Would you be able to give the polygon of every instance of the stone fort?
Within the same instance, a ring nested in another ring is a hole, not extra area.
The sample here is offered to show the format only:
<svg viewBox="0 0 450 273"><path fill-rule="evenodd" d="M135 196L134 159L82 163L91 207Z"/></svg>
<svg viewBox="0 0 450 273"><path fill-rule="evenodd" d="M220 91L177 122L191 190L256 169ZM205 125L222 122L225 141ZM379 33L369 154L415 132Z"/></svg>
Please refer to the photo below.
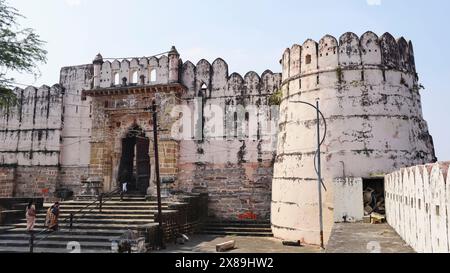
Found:
<svg viewBox="0 0 450 273"><path fill-rule="evenodd" d="M92 63L61 68L59 85L15 89L19 104L0 109L0 197L43 196L50 198L60 189L70 189L77 195L83 191L83 182L99 180L102 192L109 192L117 188L123 180L129 181L131 190L140 194L155 195L155 187L152 114L148 109L154 99L158 106L159 153L162 185L165 195L187 192L209 193L208 215L220 219L235 219L249 213L262 220L271 219L274 236L318 245L318 216L317 179L313 164L316 151L316 110L294 103L299 100L314 103L319 100L328 128L321 155L323 161L325 237L329 236L333 222L360 221L364 215L363 190L368 185L383 185L385 175L397 169L436 161L432 139L422 115L419 80L415 65L413 46L403 38L397 40L388 33L380 36L368 31L360 37L347 32L338 39L328 35L318 42L310 40L286 50L281 58L282 74L267 70L261 75L251 71L244 75L228 72L228 64L220 58L211 63L203 59L195 65L189 61L183 61L175 48L158 56L109 60L98 54Z"/></svg>

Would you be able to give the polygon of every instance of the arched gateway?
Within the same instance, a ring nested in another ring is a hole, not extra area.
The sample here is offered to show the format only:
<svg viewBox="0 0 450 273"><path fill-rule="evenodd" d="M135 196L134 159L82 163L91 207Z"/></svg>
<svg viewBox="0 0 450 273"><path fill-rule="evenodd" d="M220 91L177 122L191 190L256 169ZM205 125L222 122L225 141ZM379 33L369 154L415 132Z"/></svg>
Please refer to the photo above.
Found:
<svg viewBox="0 0 450 273"><path fill-rule="evenodd" d="M137 125L133 126L122 140L122 150L119 167L117 180L119 184L127 182L129 192L132 192L140 194L146 194L149 186L150 176L149 138L147 138L144 131Z"/></svg>

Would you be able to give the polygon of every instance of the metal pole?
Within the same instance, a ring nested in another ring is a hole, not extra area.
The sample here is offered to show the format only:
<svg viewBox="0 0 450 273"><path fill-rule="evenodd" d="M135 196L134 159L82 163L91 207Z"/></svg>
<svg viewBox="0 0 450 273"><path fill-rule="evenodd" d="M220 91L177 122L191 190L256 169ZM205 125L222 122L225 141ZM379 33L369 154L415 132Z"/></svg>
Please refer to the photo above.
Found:
<svg viewBox="0 0 450 273"><path fill-rule="evenodd" d="M33 253L34 251L34 233L32 230L30 233L30 244L29 242L30 246L30 253Z"/></svg>
<svg viewBox="0 0 450 273"><path fill-rule="evenodd" d="M102 212L102 208L103 198L103 194L102 192L99 196L99 212L101 215Z"/></svg>
<svg viewBox="0 0 450 273"><path fill-rule="evenodd" d="M70 213L70 231L72 231L73 227L73 222L74 214L72 213Z"/></svg>
<svg viewBox="0 0 450 273"><path fill-rule="evenodd" d="M157 114L156 103L154 99L152 103L153 123L154 146L155 160L155 171L157 186L157 192L158 214L158 219L159 223L158 230L158 245L162 248L164 248L163 231L162 211L161 192L161 187L159 159L158 146L158 135Z"/></svg>
<svg viewBox="0 0 450 273"><path fill-rule="evenodd" d="M317 152L317 156L318 178L318 187L319 201L319 205L320 237L320 246L323 250L324 248L324 242L323 221L323 217L322 196L322 186L321 165L321 146L320 125L320 116L319 101L316 101L317 121L317 146L318 144Z"/></svg>

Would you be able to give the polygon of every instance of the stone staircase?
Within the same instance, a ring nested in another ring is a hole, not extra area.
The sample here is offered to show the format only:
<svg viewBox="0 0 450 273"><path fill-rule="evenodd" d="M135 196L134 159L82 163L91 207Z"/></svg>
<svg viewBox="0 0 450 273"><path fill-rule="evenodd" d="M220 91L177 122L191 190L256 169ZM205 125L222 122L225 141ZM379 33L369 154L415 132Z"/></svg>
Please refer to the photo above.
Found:
<svg viewBox="0 0 450 273"><path fill-rule="evenodd" d="M254 237L273 237L270 221L258 221L248 220L234 221L230 220L222 221L213 219L209 219L204 225L202 230L198 233L205 235L231 236Z"/></svg>
<svg viewBox="0 0 450 273"><path fill-rule="evenodd" d="M51 234L47 233L41 234L38 233L45 229L44 224L46 211L51 204L45 204L44 209L38 213L35 231L36 235L34 253L67 253L73 250L68 244L70 242L77 242L80 244L82 253L106 253L111 252L111 240L116 239L128 230L137 230L140 226L156 224L154 220L157 209L157 203L153 201L146 201L145 197L135 196L126 196L121 202L119 197L115 197L103 203L101 214L96 205L79 213L78 212L93 201L69 201L61 203L60 220L60 231ZM26 230L26 220L24 219L17 224L11 225L12 229L7 230L0 234L0 253L4 253L19 252L24 253L29 252L29 240L30 236ZM63 223L62 221L70 216L70 213L77 213L74 218L72 230L69 229L69 221ZM169 211L167 202L163 202L163 213Z"/></svg>

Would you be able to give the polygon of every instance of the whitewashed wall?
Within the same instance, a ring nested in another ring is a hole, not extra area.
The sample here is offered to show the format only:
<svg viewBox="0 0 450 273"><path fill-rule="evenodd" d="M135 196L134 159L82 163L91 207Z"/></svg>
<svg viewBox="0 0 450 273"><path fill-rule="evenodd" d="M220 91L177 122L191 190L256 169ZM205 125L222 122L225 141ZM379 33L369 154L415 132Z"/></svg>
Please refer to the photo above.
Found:
<svg viewBox="0 0 450 273"><path fill-rule="evenodd" d="M415 68L412 44L401 38L397 40L390 34L386 33L379 37L373 32L366 32L359 38L355 33L345 33L338 39L326 34L318 43L309 39L301 45L295 45L285 50L281 61L282 69L282 86L283 98L280 106L277 156L274 167L272 194L272 228L275 237L287 240L301 240L308 244L320 244L320 227L317 218L319 207L317 195L317 181L314 166L317 139L316 112L313 108L296 102L301 101L315 104L318 99L327 124L327 133L322 149L322 174L325 186L329 190L323 192L324 238L328 240L335 221L342 221L342 216L356 216L361 213L347 209L352 207L349 202L360 205L361 191L352 187L354 198L345 188L348 184L334 183L336 178L345 177L370 178L389 173L403 167L427 163L435 161L433 141L422 113L420 88ZM321 126L322 135L325 128Z"/></svg>
<svg viewBox="0 0 450 273"><path fill-rule="evenodd" d="M39 166L58 166L59 162L60 146L60 139L62 127L62 89L60 85L55 85L51 87L43 85L39 89L31 86L22 90L18 88L14 90L19 103L13 106L0 108L0 165Z"/></svg>
<svg viewBox="0 0 450 273"><path fill-rule="evenodd" d="M414 248L417 252L426 253L448 253L450 249L450 230L448 214L450 211L450 180L447 174L450 162L404 168L386 176L386 202L387 218L390 225L401 235L404 240Z"/></svg>

